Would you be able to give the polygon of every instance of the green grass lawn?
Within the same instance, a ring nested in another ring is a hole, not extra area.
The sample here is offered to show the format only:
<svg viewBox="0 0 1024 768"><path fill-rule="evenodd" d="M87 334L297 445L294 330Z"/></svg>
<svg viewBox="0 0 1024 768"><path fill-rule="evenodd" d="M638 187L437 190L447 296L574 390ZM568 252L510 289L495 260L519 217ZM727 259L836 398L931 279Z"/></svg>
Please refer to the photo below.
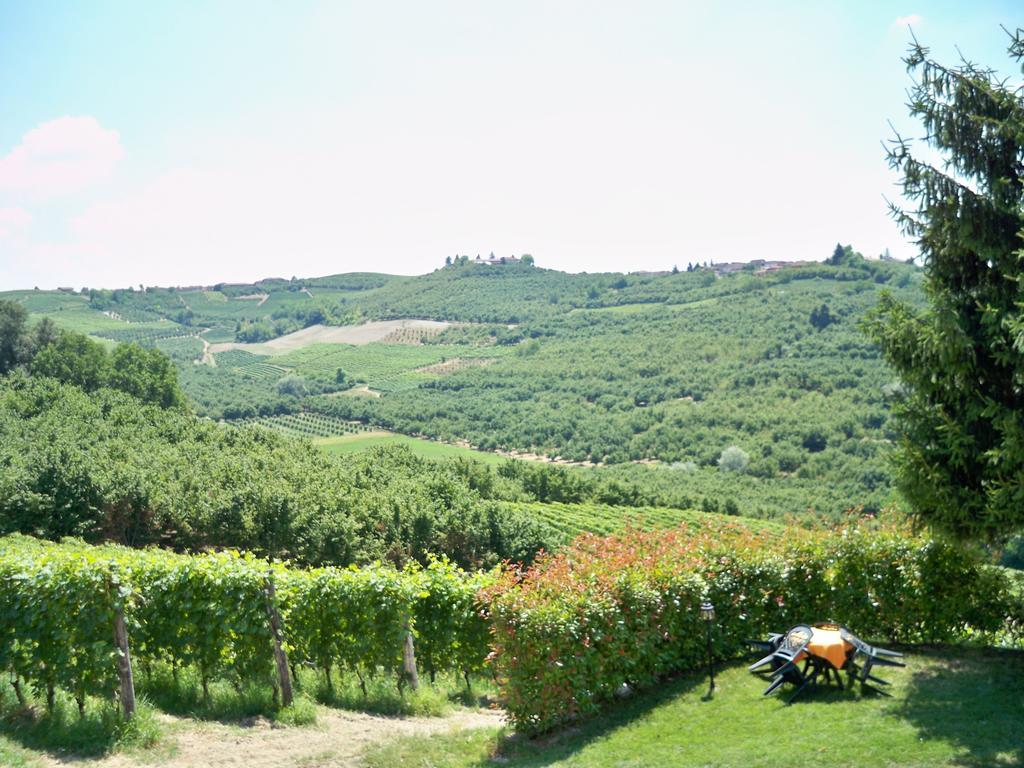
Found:
<svg viewBox="0 0 1024 768"><path fill-rule="evenodd" d="M470 458L494 465L500 464L505 458L496 454L399 434L377 431L313 440L317 445L334 454L349 454L382 445L406 445L417 455L431 459L440 459L460 457Z"/></svg>
<svg viewBox="0 0 1024 768"><path fill-rule="evenodd" d="M706 701L707 681L703 675L681 678L615 706L609 714L554 736L532 741L510 736L505 730L463 731L441 736L405 738L371 751L365 760L367 768L401 765L416 768L507 766L511 768L558 766L618 768L693 766L742 766L746 768L803 765L819 768L846 766L1024 766L1024 652L951 648L909 653L907 669L884 669L882 676L892 681L892 698L829 687L807 693L789 707L783 697L761 697L766 682L736 662L720 672L714 697Z"/></svg>

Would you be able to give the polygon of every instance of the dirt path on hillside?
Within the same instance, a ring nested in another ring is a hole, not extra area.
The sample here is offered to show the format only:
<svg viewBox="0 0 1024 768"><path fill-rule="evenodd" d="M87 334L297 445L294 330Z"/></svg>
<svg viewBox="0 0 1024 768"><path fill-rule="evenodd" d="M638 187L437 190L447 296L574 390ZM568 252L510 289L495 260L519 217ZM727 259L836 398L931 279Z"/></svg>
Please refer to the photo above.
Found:
<svg viewBox="0 0 1024 768"><path fill-rule="evenodd" d="M204 365L208 365L211 367L216 367L216 362L214 357L211 353L211 345L201 334L197 336L203 344L203 351L199 362Z"/></svg>
<svg viewBox="0 0 1024 768"><path fill-rule="evenodd" d="M165 742L150 751L133 754L120 754L92 760L45 757L39 763L44 766L80 766L84 768L133 768L144 765L155 765L161 768L190 768L201 766L236 768L339 768L359 765L359 757L367 747L401 736L444 733L465 729L501 726L503 714L497 710L459 710L445 717L387 717L320 707L316 725L305 727L276 727L262 717L242 726L193 721L164 715Z"/></svg>

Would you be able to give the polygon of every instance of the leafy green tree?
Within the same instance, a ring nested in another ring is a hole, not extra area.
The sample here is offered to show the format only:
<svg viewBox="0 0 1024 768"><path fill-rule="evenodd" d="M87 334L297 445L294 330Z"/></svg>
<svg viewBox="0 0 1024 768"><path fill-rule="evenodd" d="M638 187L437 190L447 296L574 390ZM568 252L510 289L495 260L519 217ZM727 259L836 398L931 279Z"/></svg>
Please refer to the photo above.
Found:
<svg viewBox="0 0 1024 768"><path fill-rule="evenodd" d="M813 309L810 314L810 322L812 326L819 330L823 329L836 320L831 314L828 305L823 303L820 307Z"/></svg>
<svg viewBox="0 0 1024 768"><path fill-rule="evenodd" d="M146 349L134 344L123 344L116 347L111 355L110 364L111 370L108 385L136 397L145 403L154 404L164 408L181 407L185 405L185 398L178 382L177 371L171 359L156 349Z"/></svg>
<svg viewBox="0 0 1024 768"><path fill-rule="evenodd" d="M104 385L110 377L110 360L105 348L100 344L91 340L87 336L77 333L63 332L54 340L41 349L32 361L30 368L33 375L50 377L78 386L87 391L92 391Z"/></svg>
<svg viewBox="0 0 1024 768"><path fill-rule="evenodd" d="M28 314L24 307L16 302L8 301L0 301L0 374L6 373L25 361L28 353L26 330Z"/></svg>
<svg viewBox="0 0 1024 768"><path fill-rule="evenodd" d="M308 387L304 378L295 374L291 374L280 379L277 385L278 392L283 395L291 395L297 397L308 395Z"/></svg>
<svg viewBox="0 0 1024 768"><path fill-rule="evenodd" d="M62 332L58 326L48 317L43 317L35 324L30 333L30 342L33 355L50 343L58 339Z"/></svg>
<svg viewBox="0 0 1024 768"><path fill-rule="evenodd" d="M833 252L830 258L826 260L826 263L835 266L842 264L846 256L846 251L841 244L837 243Z"/></svg>
<svg viewBox="0 0 1024 768"><path fill-rule="evenodd" d="M22 305L12 301L0 301L0 374L6 373L18 366L29 364L38 351L59 337L60 331L54 322L46 316L33 325L29 325L29 316L27 311Z"/></svg>
<svg viewBox="0 0 1024 768"><path fill-rule="evenodd" d="M923 261L929 305L923 312L885 296L867 326L891 365L899 372L906 387L904 396L892 407L900 437L896 461L897 482L919 520L964 538L1000 539L1024 525L1024 254L1021 238L1024 226L1024 94L996 76L995 71L966 61L952 68L930 58L929 51L915 40L905 61L916 82L910 91L910 113L924 124L926 146L943 160L938 166L913 152L911 142L897 134L889 150L890 165L903 174L902 188L910 209L892 208L906 233L916 238ZM1011 37L1009 53L1019 63L1024 57L1024 29Z"/></svg>
<svg viewBox="0 0 1024 768"><path fill-rule="evenodd" d="M723 471L740 473L744 472L749 464L749 454L737 446L733 445L723 450L718 460L719 469Z"/></svg>

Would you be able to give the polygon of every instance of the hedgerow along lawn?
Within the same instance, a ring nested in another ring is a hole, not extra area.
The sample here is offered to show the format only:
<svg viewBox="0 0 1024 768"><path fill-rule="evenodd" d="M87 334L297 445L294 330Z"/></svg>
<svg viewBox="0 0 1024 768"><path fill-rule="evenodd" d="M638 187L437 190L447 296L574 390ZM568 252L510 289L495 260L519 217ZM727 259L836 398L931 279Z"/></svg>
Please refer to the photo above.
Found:
<svg viewBox="0 0 1024 768"><path fill-rule="evenodd" d="M707 674L697 673L679 678L614 706L608 713L557 734L530 740L493 729L401 739L373 750L365 759L367 768L401 765L422 768L546 767L603 768L693 766L773 767L786 765L843 766L964 766L971 767L1024 766L1024 652L960 647L908 650L906 669L886 669L884 677L892 682L889 697L831 686L818 688L787 707L785 696L762 697L766 681L746 671L746 662L736 662L717 672L715 696L707 700Z"/></svg>

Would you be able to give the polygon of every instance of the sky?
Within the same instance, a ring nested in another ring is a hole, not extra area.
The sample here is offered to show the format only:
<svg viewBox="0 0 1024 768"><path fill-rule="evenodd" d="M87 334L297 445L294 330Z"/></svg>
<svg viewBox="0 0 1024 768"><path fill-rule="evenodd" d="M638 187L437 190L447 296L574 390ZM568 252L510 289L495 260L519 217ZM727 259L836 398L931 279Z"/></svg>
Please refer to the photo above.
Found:
<svg viewBox="0 0 1024 768"><path fill-rule="evenodd" d="M916 252L887 215L886 198L898 199L897 177L886 166L882 142L891 135L890 122L910 137L921 132L906 115L907 73L901 60L913 31L944 62L960 54L1020 78L1006 54L1006 28L1024 25L1020 0L753 3L439 0L432 2L216 2L0 1L0 289L200 284L358 271L421 274L440 266L449 254L532 254L540 266L576 272L659 270L692 262L826 258L839 241L873 257L886 249L905 259Z"/></svg>

